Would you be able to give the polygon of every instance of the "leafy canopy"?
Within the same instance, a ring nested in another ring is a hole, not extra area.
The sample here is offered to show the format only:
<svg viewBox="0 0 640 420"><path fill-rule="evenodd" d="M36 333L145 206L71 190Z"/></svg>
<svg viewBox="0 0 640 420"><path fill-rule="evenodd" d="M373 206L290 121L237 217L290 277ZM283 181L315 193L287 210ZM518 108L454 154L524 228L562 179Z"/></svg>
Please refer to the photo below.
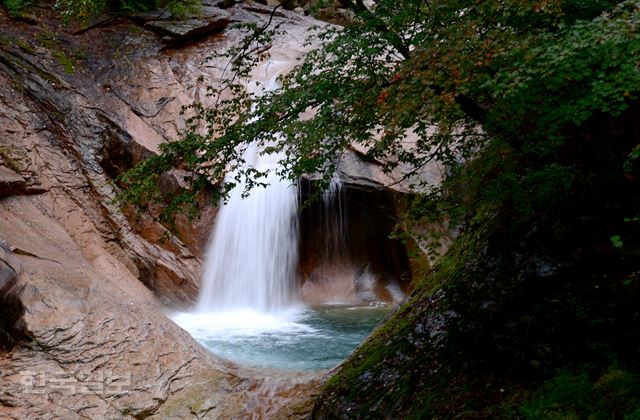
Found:
<svg viewBox="0 0 640 420"><path fill-rule="evenodd" d="M192 187L197 190L210 183L218 183L229 170L237 169L237 181L247 178L246 189L262 183L266 173L244 165L243 154L249 144L256 144L267 153L282 152L280 175L294 180L307 174L322 174L322 185L328 184L340 153L354 144L366 149L367 158L383 163L385 171L407 162L417 170L433 159L446 163L455 172L460 163L485 149L495 152L483 168L483 195L498 200L508 195L527 215L570 187L574 168L554 155L592 116L603 114L615 119L637 100L640 92L640 1L522 0L490 0L474 2L459 0L378 0L373 7L342 1L356 13L352 23L344 28L332 27L318 29L309 42L316 46L294 70L280 80L283 88L257 96L245 91L240 79L248 77L252 65L264 57L251 52L265 50L274 31L266 27L251 27L243 45L223 53L231 60L231 76L209 91L216 105L207 107L197 102L190 110L189 126L182 139L162 145L162 153L139 165L122 178L127 188L124 198L141 204L158 196L154 183L159 174L177 165L193 172ZM222 194L235 184L231 181L221 188ZM409 134L418 139L408 143Z"/></svg>

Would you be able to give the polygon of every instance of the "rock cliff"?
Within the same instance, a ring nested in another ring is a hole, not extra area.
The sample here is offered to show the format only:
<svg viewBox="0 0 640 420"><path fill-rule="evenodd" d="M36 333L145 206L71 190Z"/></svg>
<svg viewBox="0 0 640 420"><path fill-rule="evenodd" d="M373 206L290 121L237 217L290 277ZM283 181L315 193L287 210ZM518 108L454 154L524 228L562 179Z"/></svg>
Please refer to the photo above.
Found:
<svg viewBox="0 0 640 420"><path fill-rule="evenodd" d="M234 41L234 29L219 33L231 21L265 21L271 9L251 3L223 10L210 3L199 21L167 22L158 16L103 20L83 29L64 26L48 7L35 8L35 21L15 22L0 9L0 297L0 416L14 418L143 418L154 416L213 418L239 416L276 409L310 377L282 377L277 381L269 380L266 373L241 371L216 359L164 315L167 308L189 307L197 296L202 250L216 210L210 205L197 220L178 219L176 237L148 214L139 215L112 203L116 193L114 177L157 149L159 144L176 136L183 124L178 115L181 107L205 95L206 85L218 76L218 66L205 64L208 54ZM279 22L299 34L314 21L285 11L278 16ZM167 191L181 188L182 176L178 170L162 182Z"/></svg>

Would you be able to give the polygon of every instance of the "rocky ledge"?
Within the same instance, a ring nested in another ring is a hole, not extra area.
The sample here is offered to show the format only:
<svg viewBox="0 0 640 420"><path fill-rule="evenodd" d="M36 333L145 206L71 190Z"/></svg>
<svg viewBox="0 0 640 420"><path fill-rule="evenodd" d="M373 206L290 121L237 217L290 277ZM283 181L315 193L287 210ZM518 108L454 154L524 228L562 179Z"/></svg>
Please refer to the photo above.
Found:
<svg viewBox="0 0 640 420"><path fill-rule="evenodd" d="M205 0L203 2L192 8L187 11L184 16L173 16L169 10L164 10L157 12L137 14L131 17L135 21L143 24L145 28L150 30L162 36L162 40L166 46L175 46L192 42L199 39L217 32L223 31L231 21L231 14L222 8L225 2Z"/></svg>

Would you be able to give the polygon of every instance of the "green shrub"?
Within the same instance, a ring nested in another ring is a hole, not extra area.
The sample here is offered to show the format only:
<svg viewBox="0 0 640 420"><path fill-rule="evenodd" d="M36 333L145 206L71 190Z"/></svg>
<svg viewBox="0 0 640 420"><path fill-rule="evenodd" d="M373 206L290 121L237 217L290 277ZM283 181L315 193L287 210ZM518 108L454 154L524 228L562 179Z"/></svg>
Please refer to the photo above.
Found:
<svg viewBox="0 0 640 420"><path fill-rule="evenodd" d="M3 0L2 2L11 16L15 17L20 15L23 9L33 4L33 0Z"/></svg>
<svg viewBox="0 0 640 420"><path fill-rule="evenodd" d="M56 0L55 7L61 14L66 22L77 21L82 23L104 12L112 13L116 15L144 11L150 11L158 9L167 9L171 12L172 16L181 17L194 12L198 2L195 0L180 0L176 1L166 0Z"/></svg>

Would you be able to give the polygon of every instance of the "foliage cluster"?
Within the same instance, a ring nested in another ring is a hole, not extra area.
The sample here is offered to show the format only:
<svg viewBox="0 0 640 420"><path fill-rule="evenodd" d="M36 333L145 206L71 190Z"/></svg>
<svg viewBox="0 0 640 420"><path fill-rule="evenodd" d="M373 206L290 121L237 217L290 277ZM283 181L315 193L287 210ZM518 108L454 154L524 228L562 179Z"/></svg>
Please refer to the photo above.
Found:
<svg viewBox="0 0 640 420"><path fill-rule="evenodd" d="M27 7L33 4L33 0L3 0L2 4L3 3L10 15L14 17L19 16L22 10Z"/></svg>
<svg viewBox="0 0 640 420"><path fill-rule="evenodd" d="M160 10L164 9L164 13L170 13L174 16L181 17L187 14L195 12L198 2L195 0L56 0L55 7L60 13L66 23L74 22L85 23L103 13L109 13L119 15L136 12L147 11ZM20 16L24 11L34 4L34 0L2 0L2 2L11 16L16 17Z"/></svg>
<svg viewBox="0 0 640 420"><path fill-rule="evenodd" d="M91 18L105 12L118 15L137 12L141 12L161 10L166 14L170 13L175 17L182 17L195 11L198 3L196 0L56 0L55 6L60 12L66 22L73 21L85 22Z"/></svg>

